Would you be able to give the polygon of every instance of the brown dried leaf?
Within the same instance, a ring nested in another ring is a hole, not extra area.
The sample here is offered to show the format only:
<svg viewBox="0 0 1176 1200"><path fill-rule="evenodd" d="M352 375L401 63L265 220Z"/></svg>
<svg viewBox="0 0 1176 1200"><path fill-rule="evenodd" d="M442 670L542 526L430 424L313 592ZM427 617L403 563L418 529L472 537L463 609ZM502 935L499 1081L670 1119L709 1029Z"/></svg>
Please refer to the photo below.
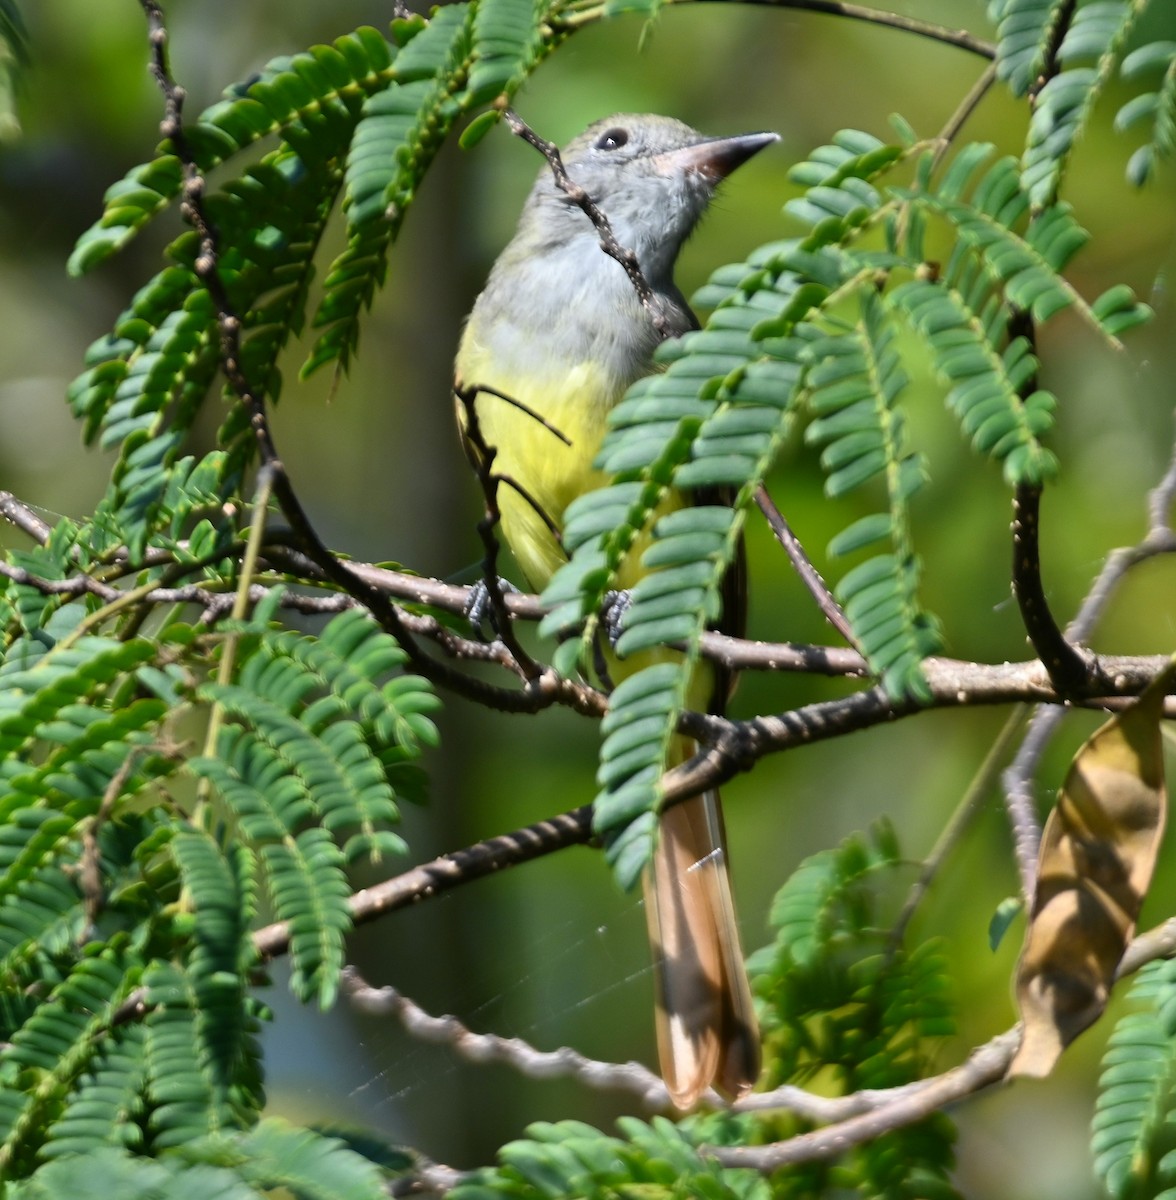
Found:
<svg viewBox="0 0 1176 1200"><path fill-rule="evenodd" d="M1050 1072L1064 1048L1100 1016L1106 1005L1117 965L1134 933L1136 920L1150 883L1166 817L1166 798L1160 728L1165 692L1174 670L1169 666L1134 703L1100 727L1077 752L1044 830L1039 855L1036 894L1016 977L1017 1002L1023 1026L1022 1041L1007 1076L1043 1077Z"/></svg>

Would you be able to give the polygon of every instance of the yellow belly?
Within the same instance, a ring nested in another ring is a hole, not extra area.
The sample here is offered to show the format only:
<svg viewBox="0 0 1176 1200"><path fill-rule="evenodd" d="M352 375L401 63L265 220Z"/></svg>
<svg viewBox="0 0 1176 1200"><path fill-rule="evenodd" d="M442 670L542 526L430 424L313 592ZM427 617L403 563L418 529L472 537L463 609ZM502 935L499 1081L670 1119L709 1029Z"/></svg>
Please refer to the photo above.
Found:
<svg viewBox="0 0 1176 1200"><path fill-rule="evenodd" d="M567 558L550 527L560 528L565 507L578 496L602 485L607 477L593 467L604 434L608 409L616 402L612 381L590 363L581 363L561 373L538 380L513 379L495 370L478 347L464 344L457 363L463 386L492 386L538 413L567 439L567 444L526 412L489 393L481 392L476 399L477 420L484 440L498 451L493 470L504 480L498 490L502 534L530 585L540 591ZM458 401L459 422L465 424L463 406Z"/></svg>
<svg viewBox="0 0 1176 1200"><path fill-rule="evenodd" d="M501 478L497 493L501 517L501 533L530 586L540 592L568 557L551 528L561 529L564 510L574 499L607 483L607 476L593 466L606 430L608 412L624 392L612 376L587 361L548 375L542 380L513 378L494 362L467 330L457 360L459 387L493 387L536 412L567 439L566 443L526 412L490 393L479 392L475 404L480 431L487 445L497 449L493 472ZM675 657L677 652L666 649L639 653L622 662L607 655L614 683L652 663ZM648 533L636 539L615 581L616 588L630 589L641 575L640 560L649 542ZM710 671L704 667L692 675L689 704L705 710L712 686ZM659 505L655 519L684 504L682 493L670 492ZM458 422L465 428L464 404L458 400Z"/></svg>

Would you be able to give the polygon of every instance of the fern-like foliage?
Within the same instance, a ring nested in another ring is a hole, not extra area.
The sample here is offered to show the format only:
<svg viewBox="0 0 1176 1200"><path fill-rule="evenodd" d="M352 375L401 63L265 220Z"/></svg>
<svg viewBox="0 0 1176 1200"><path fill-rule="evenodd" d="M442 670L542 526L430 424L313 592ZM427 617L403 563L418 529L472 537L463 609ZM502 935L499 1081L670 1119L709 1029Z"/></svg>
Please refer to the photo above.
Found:
<svg viewBox="0 0 1176 1200"><path fill-rule="evenodd" d="M1124 79L1132 80L1161 73L1157 91L1142 93L1124 104L1116 115L1115 128L1122 132L1144 122L1150 123L1150 134L1147 141L1132 154L1127 167L1128 180L1140 186L1153 176L1159 163L1176 155L1176 42L1162 41L1142 46L1125 56L1121 66L1121 73Z"/></svg>
<svg viewBox="0 0 1176 1200"><path fill-rule="evenodd" d="M169 142L109 190L103 215L75 248L73 271L96 269L199 183L216 238L216 268L232 313L219 312L203 281L205 247L188 231L166 247L164 263L90 352L68 398L86 439L118 454L107 493L88 522L60 521L42 545L8 554L0 585L0 1164L6 1197L118 1196L376 1198L411 1161L259 1118L264 1102L258 1031L266 1015L253 927L262 904L286 924L295 994L326 1007L336 998L350 916L350 867L400 855L399 806L423 790L418 757L436 741L434 695L393 640L357 609L303 630L282 627L280 586L240 622L181 604L154 616L150 589L195 581L227 596L237 586L254 439L244 398L220 382L225 320L240 320L242 373L255 396L276 402L292 343L309 327L303 370L348 366L406 216L443 141L480 107L463 140L472 146L547 54L582 24L620 11L656 15L661 0L465 0L274 60L184 127L184 156ZM1022 168L978 145L958 150L943 171L904 126L896 145L846 130L795 168L790 234L716 273L698 301L712 311L705 327L661 349L662 372L638 384L614 411L600 462L616 479L565 514L570 563L550 585L548 630L568 635L557 660L569 672L591 657L601 602L638 555L644 572L623 618L619 679L605 723L596 823L621 880L633 883L649 855L667 760L682 710L702 704L701 633L715 620L749 509L796 422L820 451L829 499L844 516L829 553L850 560L836 587L875 678L895 697L925 696L920 660L938 645L937 621L919 602L919 485L934 467L907 433L907 354L925 350L963 435L1015 485L1049 481L1054 398L1037 386L1038 362L1023 326L1071 309L1113 344L1148 313L1124 287L1089 301L1065 276L1086 236L1056 194L1072 150L1144 4L995 0L1000 73L1019 94L1042 86ZM844 1090L895 1086L926 1073L928 1043L951 1027L938 949L885 938L883 886L897 874L898 850L885 832L809 860L779 895L776 943L757 958L772 1081L832 1076ZM811 1196L816 1176L866 1196L950 1197L950 1126L931 1120L779 1181L717 1167L700 1146L778 1136L770 1121L722 1114L681 1124L626 1122L615 1139L576 1124L531 1127L465 1195ZM1157 1114L1167 1114L1168 1065L1144 1081L1132 1056L1159 1043L1127 1030L1099 1125L1100 1172L1127 1196L1144 1161L1149 1183L1168 1180ZM1173 50L1159 42L1123 59L1122 75L1161 80L1120 112L1120 124L1151 121L1131 171L1141 179L1173 148ZM14 0L0 0L0 76L24 49ZM216 449L195 451L193 436L218 388L224 393ZM325 229L342 208L345 244L334 261L321 262Z"/></svg>
<svg viewBox="0 0 1176 1200"><path fill-rule="evenodd" d="M14 0L0 0L0 142L11 140L20 134L20 126L16 102L17 93L23 70L27 66L29 54L28 37L19 9Z"/></svg>
<svg viewBox="0 0 1176 1200"><path fill-rule="evenodd" d="M775 942L752 956L753 987L763 1002L761 1010L768 1085L833 1077L842 1091L895 1086L920 1078L928 1067L936 1040L954 1031L953 1006L948 995L946 963L935 941L909 948L892 940L884 923L904 880L897 842L888 826L879 825L868 838L857 835L804 861L776 895L769 918L776 932ZM840 1169L841 1179L867 1195L949 1198L957 1195L950 1182L954 1133L946 1118L940 1117L887 1135L850 1152Z"/></svg>
<svg viewBox="0 0 1176 1200"><path fill-rule="evenodd" d="M74 603L44 611L27 606L0 666L0 1037L0 1170L8 1180L23 1177L40 1161L90 1154L116 1138L126 1150L153 1155L251 1127L264 1101L257 1034L263 1011L252 987L260 972L250 930L261 886L289 926L297 992L327 1005L337 990L343 932L349 927L347 861L397 852L402 844L386 827L397 818L397 798L419 792L419 769L412 762L436 736L427 714L437 702L421 678L401 673L401 649L357 609L328 622L319 637L271 628L264 612L236 635L240 666L232 683L198 682L207 662L189 625L124 640L87 632L104 614L92 605ZM184 761L170 732L173 720L219 705L217 755ZM169 798L186 774L217 786L202 801L204 817L195 821ZM11 617L21 609L20 597L7 597Z"/></svg>
<svg viewBox="0 0 1176 1200"><path fill-rule="evenodd" d="M934 620L920 609L917 592L919 570L908 519L908 502L922 485L925 475L922 459L907 450L902 413L895 405L907 382L894 345L895 332L877 295L868 291L860 293L861 315L854 325L818 338L809 344L808 405L815 418L805 431L808 441L824 445L821 462L828 474L825 491L832 497L840 496L878 477L884 477L888 511L859 518L830 543L830 555L846 555L883 542L885 549L845 574L837 591L865 654L891 694L926 695L920 661L940 646Z"/></svg>
<svg viewBox="0 0 1176 1200"><path fill-rule="evenodd" d="M526 1137L502 1147L499 1167L481 1171L449 1193L457 1200L490 1200L499 1196L527 1200L567 1196L598 1200L620 1195L675 1196L699 1195L718 1200L766 1200L774 1193L758 1172L721 1168L701 1154L687 1128L658 1117L648 1124L629 1117L618 1121L621 1137L610 1137L580 1122L538 1123L527 1128Z"/></svg>
<svg viewBox="0 0 1176 1200"><path fill-rule="evenodd" d="M1134 0L1101 0L1078 7L1057 55L1063 69L1048 79L1037 95L1022 164L1025 188L1035 206L1045 206L1055 198L1075 142L1087 124L1099 96L1113 77L1129 35L1144 6Z"/></svg>
<svg viewBox="0 0 1176 1200"><path fill-rule="evenodd" d="M275 912L290 925L294 991L305 999L315 995L325 1008L333 1001L342 963L342 938L350 926L345 863L358 857L402 852L404 843L383 828L397 817L394 783L398 776L412 788L415 780L403 761L436 741L435 727L425 714L437 704L424 679L402 674L381 686L378 680L403 663L403 652L357 609L335 618L313 641L291 632L252 638L243 651L240 674L234 684L205 683L197 695L220 706L229 718L218 735L217 755L192 759L190 768L216 785L251 844L259 847L260 866ZM381 762L381 746L391 761Z"/></svg>
<svg viewBox="0 0 1176 1200"><path fill-rule="evenodd" d="M264 137L280 133L308 155L337 147L338 134L354 124L365 95L387 83L393 52L386 39L375 30L365 26L327 46L317 46L302 54L272 60L253 80L227 89L222 100L204 112L184 131L199 170L206 171L226 161ZM103 217L80 238L69 266L74 273L87 271L123 247L178 196L183 182L183 164L166 141L151 162L135 168L107 191Z"/></svg>
<svg viewBox="0 0 1176 1200"><path fill-rule="evenodd" d="M158 1197L173 1200L261 1200L278 1189L302 1200L379 1200L387 1195L386 1178L374 1163L335 1139L270 1118L244 1134L216 1136L179 1144L171 1154L154 1159L135 1157L108 1146L89 1153L67 1156L41 1167L27 1180L9 1185L8 1194L16 1200L69 1200L84 1195Z"/></svg>
<svg viewBox="0 0 1176 1200"><path fill-rule="evenodd" d="M1007 82L1014 94L1024 96L1041 75L1050 47L1058 36L1060 25L1068 0L989 0L988 17L996 26L998 35L996 65L998 77Z"/></svg>
<svg viewBox="0 0 1176 1200"><path fill-rule="evenodd" d="M559 38L545 23L553 6L513 0L484 0L444 6L429 20L419 17L394 22L391 42L369 27L300 54L275 59L247 84L235 86L184 130L194 170L228 169L261 139L277 145L207 196L205 204L218 236L218 269L244 333L241 366L253 392L276 401L282 388L277 356L308 320L320 331L308 353L304 373L332 362L346 368L358 342L361 317L386 276L388 252L436 151L460 116L500 95L511 96ZM119 450L119 461L93 523L100 541L128 548L137 561L151 544L175 549L201 519L209 497L235 493L255 451L246 408L233 394L218 437L220 449L189 466L183 449L219 368L218 313L193 268L200 249L194 233L186 233L166 250L171 264L141 290L111 332L89 350L86 372L70 388L70 400L90 439ZM70 264L75 274L91 269L118 251L183 193L185 167L174 146L164 141L154 158L108 189L103 217L80 238ZM347 217L348 244L328 267L315 311L306 310L324 225L340 198ZM174 489L175 469L181 463L199 477L199 486ZM222 520L226 545L236 531Z"/></svg>
<svg viewBox="0 0 1176 1200"><path fill-rule="evenodd" d="M991 0L988 13L998 30L996 72L1018 97L1034 91L1034 103L1021 165L1024 187L1034 206L1044 208L1055 201L1075 147L1088 125L1100 97L1117 74L1126 82L1160 73L1159 89L1137 95L1122 105L1114 122L1120 132L1145 121L1151 126L1146 142L1133 153L1127 165L1127 178L1138 186L1150 179L1159 161L1171 156L1176 145L1176 45L1169 41L1155 41L1124 54L1150 0L1087 0L1075 4L1068 0Z"/></svg>
<svg viewBox="0 0 1176 1200"><path fill-rule="evenodd" d="M1171 962L1156 962L1141 970L1128 995L1133 1007L1117 1022L1103 1057L1098 1096L1092 1127L1092 1148L1095 1170L1111 1200L1127 1200L1164 1194L1176 1186L1176 1148L1172 1115L1176 1108L1176 1056L1173 1052L1173 1036L1176 1032L1176 966Z"/></svg>
<svg viewBox="0 0 1176 1200"><path fill-rule="evenodd" d="M413 191L460 110L454 99L464 89L472 47L473 8L465 3L443 7L427 25L421 20L399 23L397 29L405 43L395 62L395 77L366 101L348 148L345 201L348 212L349 243L328 270L314 325L324 327L304 369L306 373L337 359L345 367L358 339L358 320L385 276L387 251L411 202Z"/></svg>
<svg viewBox="0 0 1176 1200"><path fill-rule="evenodd" d="M768 244L743 263L720 269L696 300L715 309L705 327L661 348L663 372L638 382L613 412L598 464L615 476L612 485L575 501L565 514L564 543L571 557L546 590L546 632L565 634L582 625L582 638L565 640L556 661L565 671L589 657L599 609L638 546L647 572L633 590L617 650L630 656L673 643L684 648L627 676L613 694L605 723L595 820L622 883L633 883L650 850L659 789L678 716L693 696L699 636L719 611L722 578L736 554L744 519L797 414L808 415L807 441L820 446L831 499L880 494L877 509L853 516L828 549L836 557L870 552L845 573L837 588L869 666L892 695L926 696L920 662L940 645L938 621L920 605L913 506L929 465L907 441L903 408L906 376L899 347L909 330L919 336L947 390L946 402L974 447L1000 464L1011 485L1048 481L1057 465L1043 441L1052 427L1055 399L1036 385L1037 361L1027 340L1010 332L1014 315L1027 312L1039 323L1074 308L1109 342L1150 315L1128 290L1116 287L1091 303L1063 275L1087 236L1061 203L1034 212L1013 159L990 162L990 146L964 146L938 179L921 160L912 184L895 176L921 151L917 145L888 145L867 134L847 130L791 172L807 190L785 210L807 228L804 237ZM684 493L718 487L733 493L733 504L681 506ZM931 227L951 245L946 267L927 262L924 247Z"/></svg>

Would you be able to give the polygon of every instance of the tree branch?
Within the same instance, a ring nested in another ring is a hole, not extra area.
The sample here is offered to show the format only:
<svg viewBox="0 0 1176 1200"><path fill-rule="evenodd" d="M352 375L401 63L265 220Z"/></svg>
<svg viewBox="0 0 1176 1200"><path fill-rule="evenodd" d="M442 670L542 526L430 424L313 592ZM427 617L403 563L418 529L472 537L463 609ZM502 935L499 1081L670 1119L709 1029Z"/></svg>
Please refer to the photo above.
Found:
<svg viewBox="0 0 1176 1200"><path fill-rule="evenodd" d="M755 492L756 503L799 578L813 597L829 624L852 646L856 647L856 641L848 619L792 530L789 524L775 504L762 482Z"/></svg>
<svg viewBox="0 0 1176 1200"><path fill-rule="evenodd" d="M667 1089L661 1079L637 1061L620 1064L590 1059L569 1047L562 1047L554 1051L541 1051L521 1039L473 1032L454 1015L433 1016L392 987L372 988L353 967L347 967L343 974L343 986L352 1004L366 1014L397 1019L409 1035L419 1040L446 1045L462 1058L477 1065L504 1064L530 1079L544 1080L569 1078L594 1089L617 1089L637 1095L646 1108L667 1112L673 1108Z"/></svg>
<svg viewBox="0 0 1176 1200"><path fill-rule="evenodd" d="M0 516L19 529L39 544L43 545L47 542L52 531L50 526L26 504L19 500L10 491L0 490Z"/></svg>
<svg viewBox="0 0 1176 1200"><path fill-rule="evenodd" d="M996 49L993 44L962 29L953 29L906 15L879 10L841 0L746 0L747 3L827 14L887 27L956 47L989 59L995 58ZM672 3L682 0L667 0Z"/></svg>
<svg viewBox="0 0 1176 1200"><path fill-rule="evenodd" d="M1002 1080L1020 1043L1021 1029L1019 1024L974 1050L964 1063L937 1076L892 1089L858 1093L842 1098L850 1113L826 1127L783 1141L755 1147L708 1147L706 1152L725 1165L747 1167L767 1172L798 1163L834 1158L848 1148L925 1118L955 1102L966 1099ZM1134 939L1115 972L1120 981L1154 960L1176 956L1176 917ZM737 1112L775 1108L776 1092L748 1096L733 1106ZM786 1098L795 1090L787 1089Z"/></svg>
<svg viewBox="0 0 1176 1200"><path fill-rule="evenodd" d="M1176 552L1176 538L1169 523L1171 510L1176 497L1176 441L1174 437L1169 465L1159 484L1147 494L1148 528L1138 545L1111 551L1066 632L1066 638L1073 643L1088 643L1099 620L1130 570L1153 557ZM1002 777L1006 809L1009 815L1022 891L1027 903L1031 905L1036 885L1036 868L1040 834L1033 783L1040 760L1062 721L1064 709L1046 706L1033 714L1022 745ZM1113 668L1108 660L1103 659L1098 674Z"/></svg>
<svg viewBox="0 0 1176 1200"><path fill-rule="evenodd" d="M706 1147L706 1152L725 1166L745 1167L767 1172L793 1164L837 1157L850 1147L873 1139L884 1133L923 1120L952 1103L975 1094L1002 1079L1020 1041L1020 1027L1015 1027L975 1050L963 1064L939 1076L887 1092L876 1093L868 1111L783 1141L759 1146Z"/></svg>
<svg viewBox="0 0 1176 1200"><path fill-rule="evenodd" d="M355 893L348 901L354 925L362 924L460 885L567 847L588 842L592 835L590 806L583 806L522 828L472 845L411 869L394 878ZM253 940L259 954L266 959L287 953L290 937L288 923L278 922L255 932Z"/></svg>
<svg viewBox="0 0 1176 1200"><path fill-rule="evenodd" d="M241 367L241 319L233 310L218 265L218 235L203 207L204 184L184 132L182 111L185 94L170 75L167 53L167 34L162 10L156 0L139 0L148 20L152 72L164 97L165 113L160 133L169 140L185 175L180 212L196 231L201 244L194 270L215 304L221 339L221 367L231 388L248 412L262 462L273 472L273 491L301 549L328 579L357 599L400 644L412 668L439 685L485 705L507 711L528 711L554 702L560 682L551 669L530 680L522 693L492 686L424 653L386 596L357 575L322 542L308 517L279 456L269 424L264 396L252 388Z"/></svg>
<svg viewBox="0 0 1176 1200"><path fill-rule="evenodd" d="M483 546L482 582L488 597L496 632L525 681L534 680L541 674L541 669L518 641L504 601L505 589L498 571L499 542L495 532L501 521L502 516L498 501L498 488L503 479L492 470L499 450L487 442L482 432L476 402L480 389L474 382L469 386L456 386L455 393L464 413L462 433L469 450L468 457L473 466L483 495L484 515L476 524ZM528 414L529 408L522 406Z"/></svg>
<svg viewBox="0 0 1176 1200"><path fill-rule="evenodd" d="M1057 692L1064 696L1080 694L1086 684L1091 665L1063 635L1051 613L1041 579L1039 544L1039 509L1042 490L1040 486L1021 483L1016 488L1014 498L1012 576L1014 591L1029 640L1049 674Z"/></svg>
<svg viewBox="0 0 1176 1200"><path fill-rule="evenodd" d="M838 0L745 0L751 4L786 9L822 13L894 29L961 49L988 59L994 59L996 50L993 44L965 30L954 29L916 18ZM571 29L596 21L603 15L604 9L598 0L588 0L581 4L571 5L551 20L554 29ZM668 3L683 4L694 0L667 0Z"/></svg>

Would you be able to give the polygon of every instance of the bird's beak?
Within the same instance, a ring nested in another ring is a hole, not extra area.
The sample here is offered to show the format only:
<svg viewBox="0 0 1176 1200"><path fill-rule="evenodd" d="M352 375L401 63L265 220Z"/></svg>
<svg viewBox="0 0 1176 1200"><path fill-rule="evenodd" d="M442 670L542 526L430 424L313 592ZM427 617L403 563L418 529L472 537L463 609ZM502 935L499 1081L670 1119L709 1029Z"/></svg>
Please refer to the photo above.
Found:
<svg viewBox="0 0 1176 1200"><path fill-rule="evenodd" d="M718 183L763 148L779 140L779 134L772 132L758 132L723 138L708 139L683 148L664 152L653 157L651 161L658 174L690 173L697 172L712 183Z"/></svg>

